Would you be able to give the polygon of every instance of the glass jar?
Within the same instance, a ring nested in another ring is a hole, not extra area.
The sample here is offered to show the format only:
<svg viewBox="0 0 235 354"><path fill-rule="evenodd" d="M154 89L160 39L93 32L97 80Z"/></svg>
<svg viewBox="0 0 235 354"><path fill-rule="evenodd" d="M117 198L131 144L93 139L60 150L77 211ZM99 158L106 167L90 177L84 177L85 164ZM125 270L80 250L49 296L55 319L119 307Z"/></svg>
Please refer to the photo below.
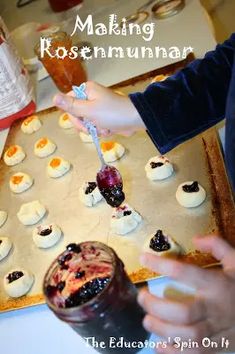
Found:
<svg viewBox="0 0 235 354"><path fill-rule="evenodd" d="M62 58L63 54L66 52L62 49L59 51L61 58L59 58L55 55L58 48L63 48L65 48L68 54L71 50L72 44L72 39L67 33L63 32L57 32L51 34L47 36L42 36L46 40L50 41L50 48L46 47L48 51L44 51L42 58L40 44L39 42L35 48L35 52L42 63L60 91L66 93L72 90L72 86L75 85L79 86L79 85L87 80L86 73L82 64L79 58L73 59L66 55Z"/></svg>
<svg viewBox="0 0 235 354"><path fill-rule="evenodd" d="M67 323L92 346L100 353L137 353L139 349L132 347L133 343L139 342L143 343L147 340L149 335L142 326L142 322L144 317L144 312L137 302L137 290L128 277L125 271L123 262L118 257L114 250L102 243L96 242L85 242L80 244L70 244L65 252L60 255L51 265L44 279L44 292L48 306L58 318ZM99 290L96 284L103 284ZM116 347L118 340L120 346ZM127 342L128 348L124 347ZM119 341L123 341L121 345Z"/></svg>

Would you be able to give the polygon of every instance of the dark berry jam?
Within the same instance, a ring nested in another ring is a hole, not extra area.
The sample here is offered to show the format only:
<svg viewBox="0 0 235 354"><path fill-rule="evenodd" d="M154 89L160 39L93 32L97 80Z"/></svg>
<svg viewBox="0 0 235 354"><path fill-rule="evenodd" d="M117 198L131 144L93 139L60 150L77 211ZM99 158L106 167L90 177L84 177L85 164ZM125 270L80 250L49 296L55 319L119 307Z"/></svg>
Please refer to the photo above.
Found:
<svg viewBox="0 0 235 354"><path fill-rule="evenodd" d="M123 216L127 216L132 214L132 211L131 210L127 210L123 212Z"/></svg>
<svg viewBox="0 0 235 354"><path fill-rule="evenodd" d="M150 165L152 169L154 169L158 167L160 167L164 165L164 163L160 162L154 163L156 162L151 162Z"/></svg>
<svg viewBox="0 0 235 354"><path fill-rule="evenodd" d="M46 295L50 297L55 296L57 292L57 286L48 285L45 290L46 291Z"/></svg>
<svg viewBox="0 0 235 354"><path fill-rule="evenodd" d="M199 185L197 181L194 182L190 185L183 185L182 190L183 188L183 191L187 193L191 193L198 192L199 190Z"/></svg>
<svg viewBox="0 0 235 354"><path fill-rule="evenodd" d="M101 189L100 192L101 194L109 205L113 207L118 207L123 203L125 199L125 195L122 189L123 188L122 183L121 185L117 185L112 187Z"/></svg>
<svg viewBox="0 0 235 354"><path fill-rule="evenodd" d="M77 271L75 274L75 278L78 279L83 278L85 275L85 271Z"/></svg>
<svg viewBox="0 0 235 354"><path fill-rule="evenodd" d="M62 256L58 259L58 264L65 269L67 268L66 263L67 262L70 260L71 260L72 256L72 254L68 253Z"/></svg>
<svg viewBox="0 0 235 354"><path fill-rule="evenodd" d="M25 275L24 274L22 271L15 271L11 273L7 276L7 278L9 283L13 283L11 282L15 281Z"/></svg>
<svg viewBox="0 0 235 354"><path fill-rule="evenodd" d="M48 228L44 229L39 232L39 235L42 236L47 236L51 234L52 232L52 227L51 226Z"/></svg>
<svg viewBox="0 0 235 354"><path fill-rule="evenodd" d="M66 284L66 282L64 281L62 281L58 283L57 288L59 292L62 292Z"/></svg>
<svg viewBox="0 0 235 354"><path fill-rule="evenodd" d="M96 182L88 182L88 185L85 191L85 193L86 195L92 193L97 186Z"/></svg>
<svg viewBox="0 0 235 354"><path fill-rule="evenodd" d="M0 246L2 244L2 240L0 240Z"/></svg>
<svg viewBox="0 0 235 354"><path fill-rule="evenodd" d="M110 278L106 277L104 278L97 278L90 281L86 283L77 291L69 296L65 301L65 307L68 308L78 306L83 304L87 302L93 298L103 290L106 286L110 280Z"/></svg>
<svg viewBox="0 0 235 354"><path fill-rule="evenodd" d="M81 249L79 245L80 244L72 243L68 245L67 245L66 249L69 251L77 253L80 253L81 251Z"/></svg>
<svg viewBox="0 0 235 354"><path fill-rule="evenodd" d="M162 230L158 230L156 234L154 236L150 241L150 243L149 247L153 250L157 252L159 252L166 251L170 249L170 245L168 241L167 242L167 238L163 235Z"/></svg>

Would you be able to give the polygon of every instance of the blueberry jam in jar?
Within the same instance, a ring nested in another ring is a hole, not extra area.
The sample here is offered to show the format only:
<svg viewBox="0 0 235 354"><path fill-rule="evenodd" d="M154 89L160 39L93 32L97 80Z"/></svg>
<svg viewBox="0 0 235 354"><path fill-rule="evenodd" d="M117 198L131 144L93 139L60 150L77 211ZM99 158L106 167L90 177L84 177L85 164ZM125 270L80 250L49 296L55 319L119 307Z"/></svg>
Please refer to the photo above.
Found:
<svg viewBox="0 0 235 354"><path fill-rule="evenodd" d="M119 172L115 167L106 165L103 169L98 172L97 177L97 184L100 191L100 192L108 204L113 207L118 207L122 204L125 199L125 195L123 191L123 183L122 178Z"/></svg>
<svg viewBox="0 0 235 354"><path fill-rule="evenodd" d="M118 339L122 336L127 343L139 342L143 342L148 339L149 335L142 326L142 322L145 314L141 307L137 304L137 291L125 272L124 265L113 250L103 243L87 241L78 245L81 252L76 252L70 247L53 262L46 274L43 287L46 300L48 305L58 318L67 323L80 335L84 338L95 337L95 341L106 343L103 347L95 348L101 353L124 353L124 349L110 346L110 338L114 337ZM137 353L140 349L129 347L125 349L125 353ZM61 260L65 260L66 268L61 264Z"/></svg>

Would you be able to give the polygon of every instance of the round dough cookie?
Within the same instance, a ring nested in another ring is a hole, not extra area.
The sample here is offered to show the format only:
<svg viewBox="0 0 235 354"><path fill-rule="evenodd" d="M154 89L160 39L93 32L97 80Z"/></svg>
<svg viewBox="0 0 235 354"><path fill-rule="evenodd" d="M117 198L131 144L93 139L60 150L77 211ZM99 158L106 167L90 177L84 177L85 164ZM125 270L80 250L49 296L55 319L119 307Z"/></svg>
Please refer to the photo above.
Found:
<svg viewBox="0 0 235 354"><path fill-rule="evenodd" d="M79 134L79 135L81 139L84 143L93 143L93 140L91 135L89 134L83 133L85 132L80 131Z"/></svg>
<svg viewBox="0 0 235 354"><path fill-rule="evenodd" d="M2 211L1 209L0 214L0 227L2 227L5 223L7 219L8 215L6 211Z"/></svg>
<svg viewBox="0 0 235 354"><path fill-rule="evenodd" d="M206 197L206 192L202 186L196 181L188 181L179 185L179 186L176 192L176 198L179 204L186 208L192 208L196 207L200 205L205 201Z"/></svg>
<svg viewBox="0 0 235 354"><path fill-rule="evenodd" d="M165 179L169 177L173 174L174 171L173 166L167 158L163 156L156 156L149 159L149 160L145 167L146 174L147 178L154 181L155 180L161 180Z"/></svg>
<svg viewBox="0 0 235 354"><path fill-rule="evenodd" d="M134 230L142 220L142 216L138 213L127 204L123 205L123 206L115 208L112 214L111 222L110 227L111 225L111 231L119 235L124 235Z"/></svg>
<svg viewBox="0 0 235 354"><path fill-rule="evenodd" d="M21 146L17 145L13 145L9 147L4 154L4 160L5 164L9 166L13 166L18 164L23 161L26 155Z"/></svg>
<svg viewBox="0 0 235 354"><path fill-rule="evenodd" d="M119 159L123 156L125 152L125 147L120 144L116 142L111 141L101 142L101 148L105 162L108 163L113 162Z"/></svg>
<svg viewBox="0 0 235 354"><path fill-rule="evenodd" d="M53 246L60 240L62 233L61 229L55 224L53 223L49 225L41 225L34 229L33 232L33 240L37 247L42 248L49 248Z"/></svg>
<svg viewBox="0 0 235 354"><path fill-rule="evenodd" d="M31 187L33 183L33 179L27 174L25 173L19 172L17 173L16 173L10 177L9 185L12 192L17 193L21 193L27 190Z"/></svg>
<svg viewBox="0 0 235 354"><path fill-rule="evenodd" d="M71 166L70 162L69 162L64 159L60 157L53 157L49 162L47 166L47 172L50 178L57 178L62 176L64 175L70 170Z"/></svg>
<svg viewBox="0 0 235 354"><path fill-rule="evenodd" d="M0 261L4 259L9 253L13 245L12 241L7 237L4 237L0 236Z"/></svg>
<svg viewBox="0 0 235 354"><path fill-rule="evenodd" d="M34 151L35 155L41 158L46 157L52 154L56 149L56 145L49 139L45 137L40 139L35 143L34 147Z"/></svg>
<svg viewBox="0 0 235 354"><path fill-rule="evenodd" d="M17 216L19 220L22 224L26 226L29 225L33 225L37 223L38 221L42 219L46 212L46 209L38 200L23 204L17 214Z"/></svg>
<svg viewBox="0 0 235 354"><path fill-rule="evenodd" d="M4 278L4 288L7 294L11 297L15 298L20 297L24 295L29 291L33 284L34 280L34 276L30 272L23 269L14 269L9 272Z"/></svg>
<svg viewBox="0 0 235 354"><path fill-rule="evenodd" d="M155 255L162 256L176 256L183 253L183 249L181 247L173 238L168 235L164 235L162 231L163 230L157 230L156 234L152 235L147 241L144 246L144 247L143 251L146 252L151 253Z"/></svg>
<svg viewBox="0 0 235 354"><path fill-rule="evenodd" d="M70 119L70 115L68 113L64 113L60 115L58 122L59 126L64 129L70 129L74 126L71 120Z"/></svg>
<svg viewBox="0 0 235 354"><path fill-rule="evenodd" d="M103 199L103 198L97 186L97 183L95 182L86 182L80 187L79 192L79 198L81 202L85 205L89 207L91 207L95 205L100 201Z"/></svg>
<svg viewBox="0 0 235 354"><path fill-rule="evenodd" d="M21 126L21 129L23 133L27 134L31 134L37 131L41 128L41 122L38 117L39 116L33 115L24 120Z"/></svg>

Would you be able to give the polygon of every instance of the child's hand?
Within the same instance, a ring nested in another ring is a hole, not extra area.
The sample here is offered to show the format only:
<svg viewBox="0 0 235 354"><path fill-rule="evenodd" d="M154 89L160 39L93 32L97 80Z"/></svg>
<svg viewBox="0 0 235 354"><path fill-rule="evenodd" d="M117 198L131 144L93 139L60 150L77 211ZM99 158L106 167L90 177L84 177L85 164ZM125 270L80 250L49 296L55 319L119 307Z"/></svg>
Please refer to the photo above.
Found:
<svg viewBox="0 0 235 354"><path fill-rule="evenodd" d="M129 130L137 130L145 127L136 109L129 98L129 97L116 93L110 89L104 87L96 83L90 81L86 83L86 93L89 100L80 100L74 97L72 92L66 95L62 94L57 94L54 99L54 104L71 115L76 118L72 118L75 125L79 130L84 130L82 119L84 118L94 122L100 131L104 133L108 131L117 132Z"/></svg>
<svg viewBox="0 0 235 354"><path fill-rule="evenodd" d="M159 298L146 291L142 291L139 295L139 303L145 310L147 314L144 320L144 326L147 330L167 339L170 337L172 341L168 348L156 350L159 353L180 353L180 349L175 348L174 338L179 337L184 341L192 340L201 344L203 338L225 337L235 332L235 309L234 305L235 293L235 250L221 238L214 236L207 236L209 237L196 238L195 241L197 248L203 251L212 253L213 256L221 262L224 270L207 270L188 264L184 264L179 261L152 255L153 254L145 254L142 258L142 263L149 268L157 272L171 277L197 289L195 296L188 300L180 301L170 298ZM184 350L185 353L202 353L205 349L201 346L200 348ZM210 350L217 352L221 351L215 348Z"/></svg>

